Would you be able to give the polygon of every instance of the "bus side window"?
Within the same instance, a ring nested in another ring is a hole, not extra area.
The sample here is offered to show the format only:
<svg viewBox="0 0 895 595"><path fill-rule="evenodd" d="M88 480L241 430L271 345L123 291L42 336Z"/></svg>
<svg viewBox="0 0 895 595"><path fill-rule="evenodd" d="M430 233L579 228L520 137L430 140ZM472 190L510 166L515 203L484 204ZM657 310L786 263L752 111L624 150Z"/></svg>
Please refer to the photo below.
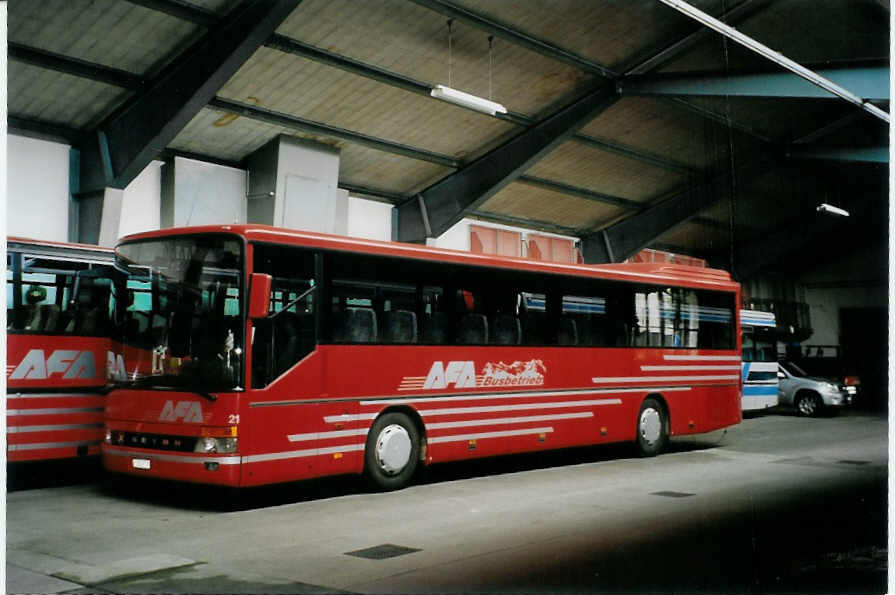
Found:
<svg viewBox="0 0 895 595"><path fill-rule="evenodd" d="M447 339L447 332L448 318L444 308L443 290L439 287L429 286L423 286L421 294L420 326L421 343L430 344L444 344Z"/></svg>

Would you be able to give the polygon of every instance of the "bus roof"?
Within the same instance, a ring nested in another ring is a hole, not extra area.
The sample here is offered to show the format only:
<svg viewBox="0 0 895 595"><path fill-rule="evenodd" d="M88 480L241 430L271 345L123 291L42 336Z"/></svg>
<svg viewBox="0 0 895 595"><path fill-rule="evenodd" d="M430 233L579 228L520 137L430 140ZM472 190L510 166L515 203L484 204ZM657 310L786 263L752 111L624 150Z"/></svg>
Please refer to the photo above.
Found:
<svg viewBox="0 0 895 595"><path fill-rule="evenodd" d="M604 278L658 284L663 283L734 291L739 287L724 270L664 263L618 263L594 265L557 263L474 253L407 243L372 240L281 228L257 224L235 224L172 228L130 235L121 239L121 243L147 239L181 235L220 233L239 235L249 241L301 246L320 249L444 262L583 277Z"/></svg>
<svg viewBox="0 0 895 595"><path fill-rule="evenodd" d="M7 238L7 250L30 250L48 255L65 256L74 253L85 255L97 256L111 260L113 256L113 249L109 247L103 247L97 245L59 242L11 236Z"/></svg>

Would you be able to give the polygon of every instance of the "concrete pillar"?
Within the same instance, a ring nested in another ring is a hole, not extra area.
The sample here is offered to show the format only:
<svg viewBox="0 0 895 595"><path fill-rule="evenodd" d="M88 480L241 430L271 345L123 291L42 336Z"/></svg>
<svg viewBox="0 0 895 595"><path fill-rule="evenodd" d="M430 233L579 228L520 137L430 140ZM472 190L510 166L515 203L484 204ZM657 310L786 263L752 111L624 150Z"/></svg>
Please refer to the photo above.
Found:
<svg viewBox="0 0 895 595"><path fill-rule="evenodd" d="M122 203L123 203L125 190L121 189L106 188L103 193L98 240L99 246L114 247L117 242L121 220Z"/></svg>
<svg viewBox="0 0 895 595"><path fill-rule="evenodd" d="M161 186L160 223L162 228L212 224L237 224L246 222L246 171L239 169L180 157L176 157L162 165Z"/></svg>
<svg viewBox="0 0 895 595"><path fill-rule="evenodd" d="M348 192L338 190L339 150L328 145L284 135L280 135L245 159L249 170L249 188L247 204L247 218L249 222L303 230L346 235L347 231L348 209Z"/></svg>

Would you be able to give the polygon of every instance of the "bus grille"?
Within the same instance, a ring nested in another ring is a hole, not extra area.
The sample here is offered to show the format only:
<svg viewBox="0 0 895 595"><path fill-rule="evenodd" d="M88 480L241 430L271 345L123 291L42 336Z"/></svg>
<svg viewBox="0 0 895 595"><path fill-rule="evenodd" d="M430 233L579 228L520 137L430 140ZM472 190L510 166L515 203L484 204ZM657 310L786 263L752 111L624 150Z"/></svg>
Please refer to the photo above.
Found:
<svg viewBox="0 0 895 595"><path fill-rule="evenodd" d="M116 445L160 450L186 452L193 452L197 442L197 437L183 436L165 435L118 431L112 431L111 436L111 443Z"/></svg>

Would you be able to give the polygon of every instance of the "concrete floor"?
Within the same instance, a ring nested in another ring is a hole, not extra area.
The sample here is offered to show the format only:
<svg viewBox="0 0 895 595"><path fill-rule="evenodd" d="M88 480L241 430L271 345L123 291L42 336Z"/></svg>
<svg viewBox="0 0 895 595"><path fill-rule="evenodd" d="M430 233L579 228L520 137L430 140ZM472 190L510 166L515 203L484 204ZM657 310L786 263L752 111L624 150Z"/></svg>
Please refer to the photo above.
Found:
<svg viewBox="0 0 895 595"><path fill-rule="evenodd" d="M24 489L7 494L7 592L315 593L624 591L629 592L884 592L886 588L887 420L883 417L850 413L833 418L803 419L784 413L758 415L733 428L720 448L677 442L671 452L653 459L635 459L620 445L432 467L408 490L384 494L368 492L356 478L340 478L253 490L234 509L228 493L189 486L140 482L122 487L90 484Z"/></svg>

